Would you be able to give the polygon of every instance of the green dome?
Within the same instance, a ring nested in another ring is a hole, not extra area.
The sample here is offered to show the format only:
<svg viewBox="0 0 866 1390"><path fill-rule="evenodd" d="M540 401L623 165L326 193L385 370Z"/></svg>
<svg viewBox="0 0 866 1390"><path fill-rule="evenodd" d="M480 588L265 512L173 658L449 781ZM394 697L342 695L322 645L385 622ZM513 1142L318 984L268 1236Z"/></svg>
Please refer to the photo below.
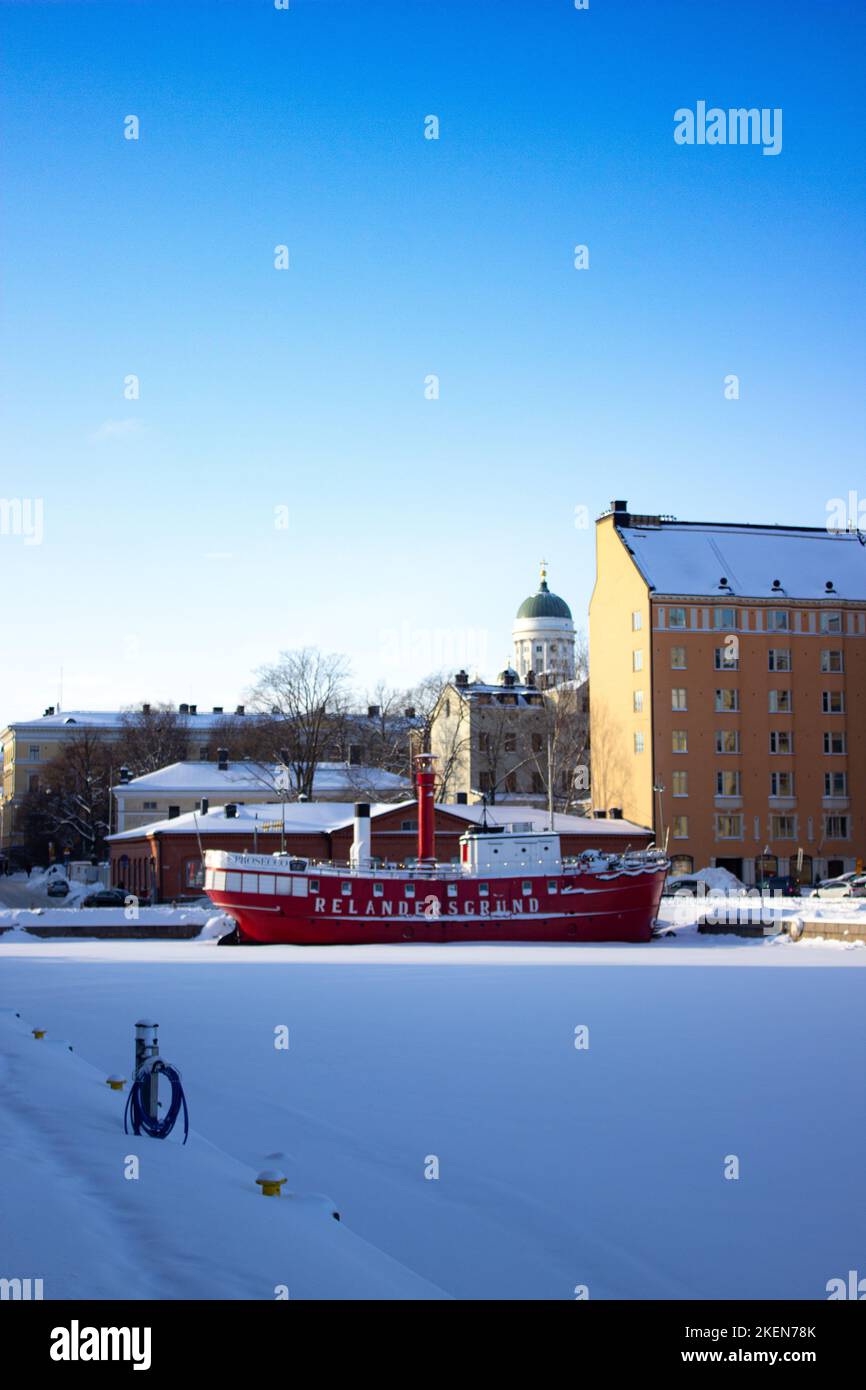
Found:
<svg viewBox="0 0 866 1390"><path fill-rule="evenodd" d="M546 580L546 570L542 568L540 585L536 594L526 599L521 605L516 615L517 619L536 618L560 618L568 620L572 620L572 613L567 603L560 597L550 592Z"/></svg>

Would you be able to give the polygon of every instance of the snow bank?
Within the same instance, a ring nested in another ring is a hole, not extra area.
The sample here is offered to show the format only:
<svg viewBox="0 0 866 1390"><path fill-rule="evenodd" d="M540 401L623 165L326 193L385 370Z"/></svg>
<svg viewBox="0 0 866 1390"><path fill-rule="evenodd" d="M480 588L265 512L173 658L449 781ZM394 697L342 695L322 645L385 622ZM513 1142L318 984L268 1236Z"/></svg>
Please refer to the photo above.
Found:
<svg viewBox="0 0 866 1390"><path fill-rule="evenodd" d="M23 1019L7 1012L0 1017L0 1055L5 1063L4 1103L0 1111L0 1181L4 1198L3 1276L43 1278L45 1299L100 1298L274 1299L283 1288L291 1299L438 1299L446 1295L332 1219L330 1205L316 1194L264 1199L255 1184L256 1171L232 1158L191 1128L188 1145L124 1135L122 1119L126 1096L105 1086L106 1067L99 1070L63 1047L34 1039ZM131 1040L116 1038L115 1065ZM132 1156L138 1163L138 1177L130 1177Z"/></svg>

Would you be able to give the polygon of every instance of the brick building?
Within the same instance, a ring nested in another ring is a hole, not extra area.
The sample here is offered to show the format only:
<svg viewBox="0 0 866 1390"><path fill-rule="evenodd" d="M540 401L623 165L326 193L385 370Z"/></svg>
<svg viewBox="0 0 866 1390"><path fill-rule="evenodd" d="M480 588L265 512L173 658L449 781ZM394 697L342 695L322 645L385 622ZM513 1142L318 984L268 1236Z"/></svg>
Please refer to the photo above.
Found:
<svg viewBox="0 0 866 1390"><path fill-rule="evenodd" d="M202 815L189 814L110 836L110 882L140 896L160 901L194 897L202 894L202 850L217 849L261 853L285 851L316 860L348 863L353 833L353 803L310 802L217 807ZM554 822L565 856L593 848L611 851L646 848L652 837L649 829L620 820L600 822L577 816L556 814ZM373 856L386 864L403 864L414 860L417 849L417 803L413 800L398 804L377 804L371 807L371 840ZM436 805L436 855L443 862L458 861L458 843L468 824L478 823L485 811L480 805ZM493 824L516 820L538 830L547 829L547 814L530 806L509 807L507 811L493 808L488 814Z"/></svg>
<svg viewBox="0 0 866 1390"><path fill-rule="evenodd" d="M774 873L793 873L804 883L856 868L866 844L866 547L857 531L835 533L821 528L678 522L664 517L631 515L625 502L616 502L597 524L597 577L590 608L591 707L594 805L620 805L628 818L654 826L660 843L667 838L676 871L721 865L750 885Z"/></svg>

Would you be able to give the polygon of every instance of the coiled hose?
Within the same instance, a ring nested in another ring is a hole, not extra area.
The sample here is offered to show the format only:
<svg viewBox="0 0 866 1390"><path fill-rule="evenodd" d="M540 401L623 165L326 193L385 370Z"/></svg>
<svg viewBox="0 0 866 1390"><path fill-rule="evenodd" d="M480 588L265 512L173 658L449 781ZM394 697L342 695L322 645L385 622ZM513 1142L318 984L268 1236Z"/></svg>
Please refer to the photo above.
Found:
<svg viewBox="0 0 866 1390"><path fill-rule="evenodd" d="M179 1071L171 1064L160 1058L155 1058L138 1071L129 1093L124 1116L124 1132L128 1134L130 1121L134 1135L145 1134L150 1137L164 1139L171 1133L182 1108L184 1120L184 1131L183 1144L187 1142L189 1127L188 1109ZM147 1112L144 1102L144 1092L152 1072L164 1075L171 1085L171 1102L163 1118L152 1118Z"/></svg>

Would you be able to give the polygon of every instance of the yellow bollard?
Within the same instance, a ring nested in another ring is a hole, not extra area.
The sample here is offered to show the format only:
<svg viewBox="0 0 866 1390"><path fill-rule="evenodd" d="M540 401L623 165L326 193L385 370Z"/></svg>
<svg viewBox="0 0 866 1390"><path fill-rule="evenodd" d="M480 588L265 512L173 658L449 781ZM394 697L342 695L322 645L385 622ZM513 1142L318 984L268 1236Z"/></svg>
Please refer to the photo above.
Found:
<svg viewBox="0 0 866 1390"><path fill-rule="evenodd" d="M284 1174L273 1170L266 1170L259 1174L256 1180L257 1185L261 1187L263 1196L281 1196L280 1189L287 1180Z"/></svg>
<svg viewBox="0 0 866 1390"><path fill-rule="evenodd" d="M117 1075L111 1075L106 1079L106 1083L113 1091L122 1091L127 1079Z"/></svg>
<svg viewBox="0 0 866 1390"><path fill-rule="evenodd" d="M34 1028L32 1031L34 1038L39 1039L44 1038L47 1030Z"/></svg>

